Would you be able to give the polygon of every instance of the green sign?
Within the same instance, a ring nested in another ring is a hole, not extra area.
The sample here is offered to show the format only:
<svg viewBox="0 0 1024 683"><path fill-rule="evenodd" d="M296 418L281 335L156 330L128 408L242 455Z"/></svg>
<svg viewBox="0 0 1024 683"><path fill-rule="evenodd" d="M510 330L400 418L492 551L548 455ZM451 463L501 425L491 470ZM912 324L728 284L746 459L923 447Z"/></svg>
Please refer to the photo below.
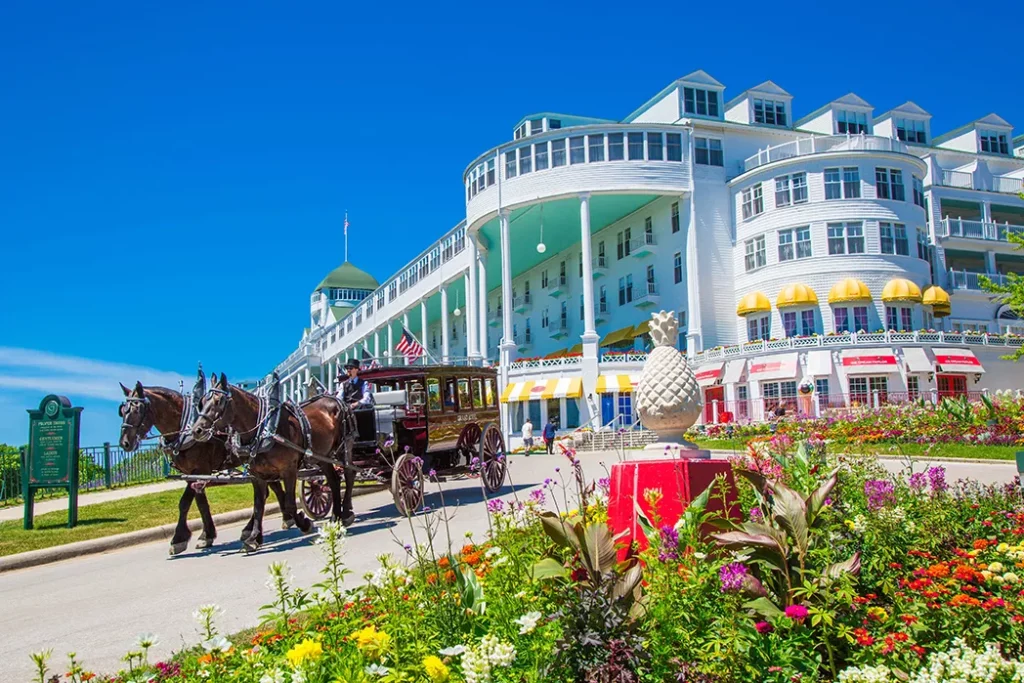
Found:
<svg viewBox="0 0 1024 683"><path fill-rule="evenodd" d="M36 490L46 488L64 488L68 490L69 506L68 527L77 525L78 459L81 407L72 407L70 400L63 396L49 395L42 400L38 410L28 410L30 419L29 438L23 477L23 490L25 503L24 528L31 529L33 525L34 494Z"/></svg>

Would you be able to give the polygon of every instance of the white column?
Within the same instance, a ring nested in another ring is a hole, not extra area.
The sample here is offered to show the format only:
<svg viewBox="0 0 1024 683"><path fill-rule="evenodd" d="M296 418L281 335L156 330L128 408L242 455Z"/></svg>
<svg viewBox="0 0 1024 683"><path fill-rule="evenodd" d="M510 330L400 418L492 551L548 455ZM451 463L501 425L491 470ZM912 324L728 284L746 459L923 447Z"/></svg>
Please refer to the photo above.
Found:
<svg viewBox="0 0 1024 683"><path fill-rule="evenodd" d="M308 365L306 365L303 375L303 385L300 393L303 398L304 399L309 397L310 369Z"/></svg>
<svg viewBox="0 0 1024 683"><path fill-rule="evenodd" d="M447 284L442 284L440 288L441 306L441 356L442 364L448 364L449 360L449 328L448 303Z"/></svg>
<svg viewBox="0 0 1024 683"><path fill-rule="evenodd" d="M392 321L387 321L387 349L388 355L387 364L391 366L394 352L393 330Z"/></svg>
<svg viewBox="0 0 1024 683"><path fill-rule="evenodd" d="M427 308L426 299L422 299L420 303L421 331L421 338L420 343L424 346L425 352L422 358L422 364L427 365L428 363L427 342L428 329Z"/></svg>
<svg viewBox="0 0 1024 683"><path fill-rule="evenodd" d="M512 335L512 281L510 255L510 210L504 209L499 213L500 231L502 298L502 338L499 345L499 393L504 391L509 379L509 369L515 345ZM511 431L510 412L506 404L502 413L503 431L508 435Z"/></svg>
<svg viewBox="0 0 1024 683"><path fill-rule="evenodd" d="M409 328L409 320L408 311L404 311L402 321L403 319L403 328L406 332ZM404 364L408 365L409 361L405 358Z"/></svg>
<svg viewBox="0 0 1024 683"><path fill-rule="evenodd" d="M701 317L699 277L699 258L696 234L694 197L692 191L687 200L690 208L689 212L685 246L686 252L687 310L687 355L691 357L702 350Z"/></svg>
<svg viewBox="0 0 1024 683"><path fill-rule="evenodd" d="M991 212L991 203L986 201L982 203L982 221L986 223L992 223Z"/></svg>
<svg viewBox="0 0 1024 683"><path fill-rule="evenodd" d="M468 358L469 364L475 364L479 356L479 351L477 345L477 334L478 330L476 325L477 289L475 261L475 244L472 239L468 239L471 246L471 264L464 278L466 294L466 309L463 316L465 323L466 354Z"/></svg>
<svg viewBox="0 0 1024 683"><path fill-rule="evenodd" d="M996 256L994 251L989 250L985 252L985 266L987 274L993 274L997 273Z"/></svg>
<svg viewBox="0 0 1024 683"><path fill-rule="evenodd" d="M591 231L589 202L590 194L581 194L580 199L581 236L583 275L584 319L585 328L583 338L585 347L587 342L586 336L593 337L593 343L597 342L595 322Z"/></svg>
<svg viewBox="0 0 1024 683"><path fill-rule="evenodd" d="M479 272L478 275L477 322L479 330L479 335L477 341L477 348L482 360L488 359L488 331L487 308L486 263L486 253L478 249L476 266Z"/></svg>
<svg viewBox="0 0 1024 683"><path fill-rule="evenodd" d="M379 330L375 330L374 335L374 348L373 352L374 358L380 364L380 335Z"/></svg>

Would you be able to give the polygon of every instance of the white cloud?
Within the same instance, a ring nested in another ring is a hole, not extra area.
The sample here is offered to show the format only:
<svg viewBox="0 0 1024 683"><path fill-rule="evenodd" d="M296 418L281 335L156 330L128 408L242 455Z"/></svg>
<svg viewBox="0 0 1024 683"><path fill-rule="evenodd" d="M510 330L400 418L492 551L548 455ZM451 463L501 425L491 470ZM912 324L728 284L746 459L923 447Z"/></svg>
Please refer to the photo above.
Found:
<svg viewBox="0 0 1024 683"><path fill-rule="evenodd" d="M0 347L0 387L15 390L29 390L73 396L85 396L119 402L123 396L118 382L131 386L140 381L145 385L153 385L177 388L180 381L188 381L178 373L127 364L115 363L21 348Z"/></svg>

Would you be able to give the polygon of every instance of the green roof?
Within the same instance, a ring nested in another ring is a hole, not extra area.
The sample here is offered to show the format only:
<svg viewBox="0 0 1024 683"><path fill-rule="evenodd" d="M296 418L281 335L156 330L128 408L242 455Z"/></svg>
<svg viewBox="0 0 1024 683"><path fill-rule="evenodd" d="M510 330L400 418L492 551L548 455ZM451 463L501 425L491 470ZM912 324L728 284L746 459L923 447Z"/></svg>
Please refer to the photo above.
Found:
<svg viewBox="0 0 1024 683"><path fill-rule="evenodd" d="M376 290L380 284L374 277L346 261L328 274L315 289L319 290L330 287Z"/></svg>
<svg viewBox="0 0 1024 683"><path fill-rule="evenodd" d="M354 309L349 306L331 306L330 308L334 315L336 320L340 321L349 313Z"/></svg>

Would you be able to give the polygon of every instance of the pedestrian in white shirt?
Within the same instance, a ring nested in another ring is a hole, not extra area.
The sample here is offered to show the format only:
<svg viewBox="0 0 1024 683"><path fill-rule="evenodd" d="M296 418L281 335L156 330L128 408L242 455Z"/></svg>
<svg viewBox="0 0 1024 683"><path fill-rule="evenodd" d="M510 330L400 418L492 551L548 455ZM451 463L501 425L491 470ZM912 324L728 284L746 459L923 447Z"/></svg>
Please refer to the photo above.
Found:
<svg viewBox="0 0 1024 683"><path fill-rule="evenodd" d="M533 436L533 425L528 416L522 426L522 437L525 450L525 455L529 457L529 455L534 443Z"/></svg>

